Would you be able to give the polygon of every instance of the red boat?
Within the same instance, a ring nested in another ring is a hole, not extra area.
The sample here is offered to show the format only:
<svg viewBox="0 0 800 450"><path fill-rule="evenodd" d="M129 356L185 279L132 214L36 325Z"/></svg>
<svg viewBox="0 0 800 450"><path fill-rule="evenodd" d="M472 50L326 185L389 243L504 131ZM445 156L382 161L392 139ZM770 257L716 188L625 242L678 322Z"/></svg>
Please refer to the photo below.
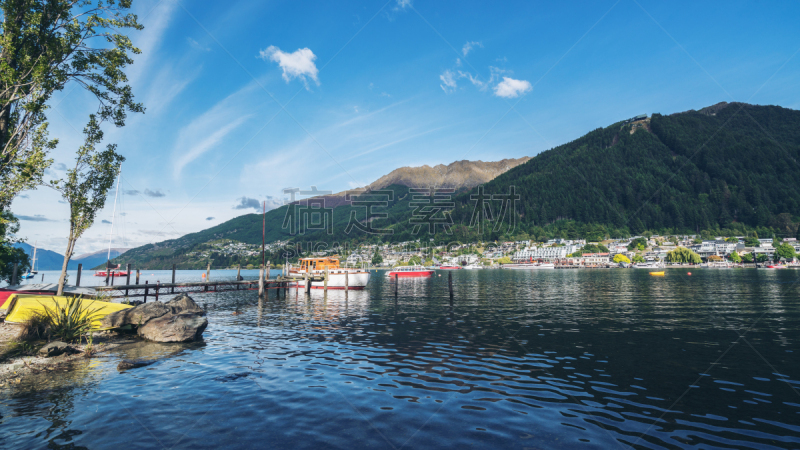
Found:
<svg viewBox="0 0 800 450"><path fill-rule="evenodd" d="M108 276L113 277L123 277L128 276L128 272L120 269L121 264L114 267L109 267L105 270L99 270L95 272L94 276L99 277L104 277Z"/></svg>
<svg viewBox="0 0 800 450"><path fill-rule="evenodd" d="M452 265L444 265L439 267L440 270L457 270L462 269L462 266Z"/></svg>
<svg viewBox="0 0 800 450"><path fill-rule="evenodd" d="M394 268L386 274L391 278L398 277L431 277L435 271L431 269L428 269L422 266L415 265L413 266L402 266Z"/></svg>

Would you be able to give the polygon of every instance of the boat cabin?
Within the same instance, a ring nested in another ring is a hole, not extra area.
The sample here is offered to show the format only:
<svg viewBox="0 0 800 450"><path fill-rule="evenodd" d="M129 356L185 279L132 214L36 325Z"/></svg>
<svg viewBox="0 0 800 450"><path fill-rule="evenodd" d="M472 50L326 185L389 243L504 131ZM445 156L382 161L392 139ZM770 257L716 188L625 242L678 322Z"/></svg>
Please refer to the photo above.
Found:
<svg viewBox="0 0 800 450"><path fill-rule="evenodd" d="M309 272L317 270L325 270L327 269L332 270L340 268L339 263L339 259L332 257L325 257L321 258L300 258L300 270Z"/></svg>

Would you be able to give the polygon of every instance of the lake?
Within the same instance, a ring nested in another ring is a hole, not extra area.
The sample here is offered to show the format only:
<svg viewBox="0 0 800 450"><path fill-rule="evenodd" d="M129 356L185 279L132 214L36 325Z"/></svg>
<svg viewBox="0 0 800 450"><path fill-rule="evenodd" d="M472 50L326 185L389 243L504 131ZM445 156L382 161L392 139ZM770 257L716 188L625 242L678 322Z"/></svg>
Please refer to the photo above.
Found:
<svg viewBox="0 0 800 450"><path fill-rule="evenodd" d="M450 308L446 272L432 279L400 279L396 298L393 281L376 272L365 291L340 292L269 291L269 299L260 303L254 291L198 294L193 298L207 308L209 324L201 344L139 344L75 364L70 372L27 376L19 385L0 387L0 443L7 448L110 448L179 448L262 447L319 449L480 447L505 448L800 448L800 362L795 354L800 337L799 270L667 269L665 277L651 277L645 269L536 271L488 270L454 271L454 306ZM159 358L149 366L118 373L117 362L128 357ZM200 281L201 271L179 271L178 281ZM147 272L148 278L169 282L169 271ZM233 278L235 271L212 271L212 279Z"/></svg>

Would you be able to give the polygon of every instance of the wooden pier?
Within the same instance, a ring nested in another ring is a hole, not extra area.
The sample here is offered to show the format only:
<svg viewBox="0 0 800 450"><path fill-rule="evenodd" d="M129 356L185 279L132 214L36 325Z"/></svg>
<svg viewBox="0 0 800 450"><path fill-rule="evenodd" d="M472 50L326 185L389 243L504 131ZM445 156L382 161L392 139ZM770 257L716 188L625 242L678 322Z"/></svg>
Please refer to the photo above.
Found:
<svg viewBox="0 0 800 450"><path fill-rule="evenodd" d="M310 282L324 282L326 277L322 276L305 278L297 277L279 276L274 280L264 279L237 281L210 281L175 283L161 283L149 284L146 280L145 284L130 284L106 286L96 286L92 287L99 294L111 298L144 297L145 303L149 297L158 300L159 295L171 295L183 293L206 293L245 290L262 290L288 288L290 283L300 286L310 287Z"/></svg>

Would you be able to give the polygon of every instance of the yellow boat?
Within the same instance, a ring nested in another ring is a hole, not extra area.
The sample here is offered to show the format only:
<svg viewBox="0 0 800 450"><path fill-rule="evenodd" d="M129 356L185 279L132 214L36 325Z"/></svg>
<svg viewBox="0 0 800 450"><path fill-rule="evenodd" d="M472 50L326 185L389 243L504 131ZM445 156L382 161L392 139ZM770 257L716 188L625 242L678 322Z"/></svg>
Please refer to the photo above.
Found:
<svg viewBox="0 0 800 450"><path fill-rule="evenodd" d="M8 306L8 314L4 320L9 323L22 323L35 314L40 314L44 313L46 307L52 310L56 307L65 307L69 298L43 295L17 294L11 295L6 303ZM132 306L118 303L114 303L88 299L82 299L82 306L88 312L95 312L95 320L92 321L92 327L97 330L100 329L101 321L108 314L125 309L132 308Z"/></svg>
<svg viewBox="0 0 800 450"><path fill-rule="evenodd" d="M657 272L650 272L648 273L652 276L664 276L665 274L665 272L664 271L661 271Z"/></svg>

